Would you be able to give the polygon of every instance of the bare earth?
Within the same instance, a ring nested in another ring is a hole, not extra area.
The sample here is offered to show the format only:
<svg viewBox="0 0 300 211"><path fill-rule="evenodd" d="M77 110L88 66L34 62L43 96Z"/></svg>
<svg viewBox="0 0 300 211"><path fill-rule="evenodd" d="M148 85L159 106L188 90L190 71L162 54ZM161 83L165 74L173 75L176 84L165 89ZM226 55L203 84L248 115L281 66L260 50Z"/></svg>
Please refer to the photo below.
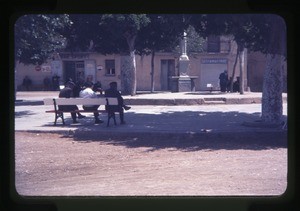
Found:
<svg viewBox="0 0 300 211"><path fill-rule="evenodd" d="M20 195L31 196L181 196L252 195L280 195L285 192L287 185L287 148L286 139L276 135L270 139L266 138L248 139L242 136L228 140L218 136L213 138L205 137L187 137L172 135L149 135L141 134L117 136L100 136L96 137L90 136L78 137L67 134L23 132L15 132L15 178L16 190Z"/></svg>

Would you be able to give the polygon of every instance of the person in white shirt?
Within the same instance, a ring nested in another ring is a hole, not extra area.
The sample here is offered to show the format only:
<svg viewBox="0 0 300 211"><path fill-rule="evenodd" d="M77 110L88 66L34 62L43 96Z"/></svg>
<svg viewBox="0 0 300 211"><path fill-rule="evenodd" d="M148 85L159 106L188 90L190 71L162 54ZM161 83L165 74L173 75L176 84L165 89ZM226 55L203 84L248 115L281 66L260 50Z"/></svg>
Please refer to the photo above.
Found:
<svg viewBox="0 0 300 211"><path fill-rule="evenodd" d="M81 92L80 90L79 96L82 98L97 98L97 96L96 92L93 91L93 83L91 82L87 82L84 84L85 90L84 88ZM83 109L89 111L97 110L100 105L83 105ZM95 124L99 124L104 122L103 121L99 119L99 114L98 112L94 112L95 122Z"/></svg>

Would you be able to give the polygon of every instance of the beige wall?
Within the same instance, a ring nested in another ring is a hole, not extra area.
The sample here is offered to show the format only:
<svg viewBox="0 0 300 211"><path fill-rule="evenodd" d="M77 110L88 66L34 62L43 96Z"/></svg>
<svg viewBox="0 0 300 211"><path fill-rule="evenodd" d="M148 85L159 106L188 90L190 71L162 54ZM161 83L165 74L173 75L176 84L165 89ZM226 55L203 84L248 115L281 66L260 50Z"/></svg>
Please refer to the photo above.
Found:
<svg viewBox="0 0 300 211"><path fill-rule="evenodd" d="M247 61L248 67L248 82L252 92L260 92L262 91L263 79L264 72L266 65L266 56L260 52L248 52L248 63ZM287 92L287 64L285 63L283 70L283 92Z"/></svg>
<svg viewBox="0 0 300 211"><path fill-rule="evenodd" d="M23 80L26 75L32 80L32 90L42 90L43 88L43 81L46 76L48 76L51 80L51 72L47 71L44 71L47 69L43 69L39 71L36 70L37 65L25 65L21 63L17 63L16 66L16 76L15 78L18 89L19 90L23 90L22 84ZM49 67L50 65L50 63L45 63L40 67Z"/></svg>
<svg viewBox="0 0 300 211"><path fill-rule="evenodd" d="M104 69L100 70L96 70L96 81L100 81L104 89L108 88L110 82L117 81L120 88L121 78L121 72L120 55L116 54L110 55L103 55L96 53L83 53L81 55L65 57L61 57L60 61L63 69L63 61L83 61L85 60L94 61L96 67L101 65ZM236 54L236 44L229 40L223 42L227 43L230 42L230 51L226 53L201 53L189 55L190 65L188 73L191 76L196 76L195 83L196 91L200 90L201 71L205 71L200 68L216 68L212 66L204 66L200 64L202 59L224 58L228 61L227 65L228 75L231 76ZM143 56L136 55L137 86L137 91L149 91L151 88L151 55ZM17 72L16 79L17 84L20 91L23 78L27 75L32 79L33 83L34 89L38 90L42 90L43 84L43 79L47 76L51 78L52 76L52 72L42 71L36 71L34 65L30 65L26 66L20 63L16 68ZM175 61L175 72L178 76L178 63L179 55L171 53L156 53L154 63L154 89L157 91L161 90L161 59L165 60L169 59ZM105 73L105 60L110 59L115 60L115 68L116 74L113 76L107 76ZM245 55L245 68L244 66L245 76L247 76L247 61ZM238 64L234 79L239 75L239 66ZM48 63L41 65L44 66L51 66L51 61L46 62ZM61 78L61 84L65 83L63 78ZM249 66L252 68L254 64L253 63ZM224 71L222 66L220 71ZM258 81L261 79L256 79L254 80Z"/></svg>
<svg viewBox="0 0 300 211"><path fill-rule="evenodd" d="M262 91L263 79L264 69L266 64L266 60L265 55L259 52L249 52L248 57L248 81L251 91L256 92L260 92Z"/></svg>

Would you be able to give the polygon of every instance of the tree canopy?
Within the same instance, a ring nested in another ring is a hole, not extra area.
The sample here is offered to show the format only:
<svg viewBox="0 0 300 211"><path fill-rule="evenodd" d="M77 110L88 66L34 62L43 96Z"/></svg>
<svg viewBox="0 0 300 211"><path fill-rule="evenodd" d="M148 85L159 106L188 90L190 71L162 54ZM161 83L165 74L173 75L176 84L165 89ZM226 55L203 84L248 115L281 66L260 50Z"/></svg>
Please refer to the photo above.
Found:
<svg viewBox="0 0 300 211"><path fill-rule="evenodd" d="M15 36L15 58L16 60L25 64L41 64L54 52L65 47L66 42L66 38L62 35L64 27L69 27L71 24L68 15L46 15L39 14L35 15L26 15L22 16L16 21L14 34Z"/></svg>

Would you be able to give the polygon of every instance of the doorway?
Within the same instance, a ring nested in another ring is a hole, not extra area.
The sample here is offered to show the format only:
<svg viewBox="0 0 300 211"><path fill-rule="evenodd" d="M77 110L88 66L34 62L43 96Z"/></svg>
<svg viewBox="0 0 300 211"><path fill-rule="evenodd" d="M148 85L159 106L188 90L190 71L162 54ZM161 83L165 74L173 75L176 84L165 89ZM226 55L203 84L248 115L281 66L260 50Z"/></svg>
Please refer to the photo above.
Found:
<svg viewBox="0 0 300 211"><path fill-rule="evenodd" d="M173 59L165 59L161 60L161 90L163 91L167 91L171 90L172 86L172 81L171 76L175 76L175 60Z"/></svg>
<svg viewBox="0 0 300 211"><path fill-rule="evenodd" d="M80 79L84 79L84 61L64 61L64 73L63 77L64 81L71 79L75 82L79 80Z"/></svg>

